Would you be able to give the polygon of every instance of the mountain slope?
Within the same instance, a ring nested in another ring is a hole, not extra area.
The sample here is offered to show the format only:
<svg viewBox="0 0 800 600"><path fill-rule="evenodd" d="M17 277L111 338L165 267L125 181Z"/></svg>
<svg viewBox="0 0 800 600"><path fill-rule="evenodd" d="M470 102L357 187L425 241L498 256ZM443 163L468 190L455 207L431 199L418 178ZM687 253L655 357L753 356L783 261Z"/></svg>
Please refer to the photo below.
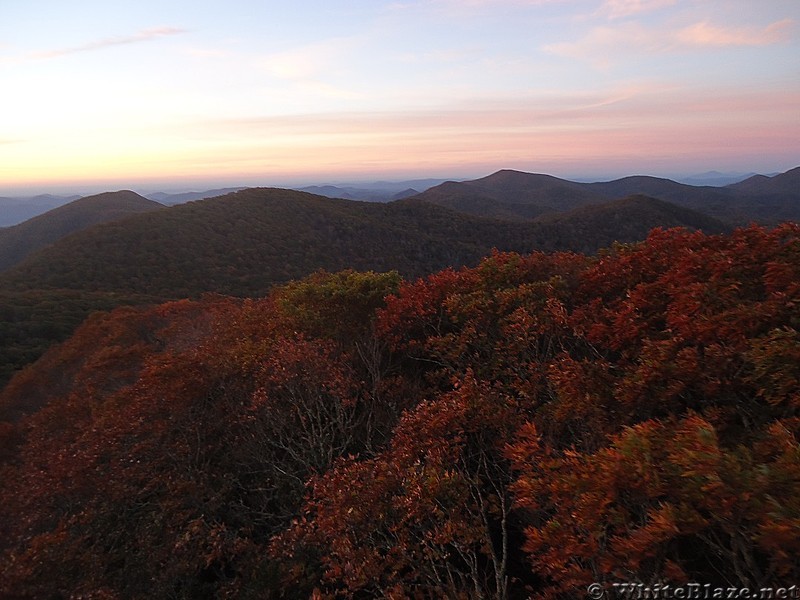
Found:
<svg viewBox="0 0 800 600"><path fill-rule="evenodd" d="M740 194L746 193L759 195L776 194L788 194L796 197L800 197L800 166L772 177L768 177L763 175L756 175L738 183L727 186L727 189L733 190Z"/></svg>
<svg viewBox="0 0 800 600"><path fill-rule="evenodd" d="M131 191L118 191L82 198L56 208L12 227L0 229L0 270L7 269L16 264L32 253L72 233L100 223L118 220L131 215L153 211L163 208L162 204L146 199Z"/></svg>
<svg viewBox="0 0 800 600"><path fill-rule="evenodd" d="M430 206L421 209L329 199L301 192L277 189L249 189L225 196L183 204L150 214L139 215L120 223L109 223L63 240L3 275L3 284L15 288L61 288L118 291L141 291L171 298L211 291L240 295L263 294L275 283L299 277L320 268L335 270L347 267L381 270L396 268L412 275L453 264L476 260L490 249L471 240L465 218L455 214L456 228L450 215L442 216L443 209Z"/></svg>
<svg viewBox="0 0 800 600"><path fill-rule="evenodd" d="M800 222L800 166L781 174L770 177L758 175L736 184L730 185L726 189L733 192L737 202L747 209L748 216L757 222L774 224L784 221L793 221Z"/></svg>
<svg viewBox="0 0 800 600"><path fill-rule="evenodd" d="M477 180L462 182L448 182L432 188L416 196L419 199L464 213L495 218L517 220L527 220L548 212L569 210L585 204L605 200L604 196L584 189L578 184L547 175L533 174L510 170L501 170L489 176Z"/></svg>
<svg viewBox="0 0 800 600"><path fill-rule="evenodd" d="M535 222L544 228L548 236L556 239L566 231L573 239L573 249L582 252L592 252L590 245L583 245L578 241L601 237L614 241L641 240L651 229L680 227L697 230L701 230L707 234L726 233L730 228L720 221L697 211L639 194L609 202L581 207L565 213L551 213L538 218Z"/></svg>
<svg viewBox="0 0 800 600"><path fill-rule="evenodd" d="M497 200L506 201L513 198L515 202L522 204L536 204L554 210L568 210L595 201L601 201L601 197L581 184L542 174L532 174L511 170L502 170L490 175L467 183L470 187L480 190L487 195Z"/></svg>
<svg viewBox="0 0 800 600"><path fill-rule="evenodd" d="M556 213L633 195L641 194L699 211L732 225L746 224L751 221L772 224L787 220L800 220L800 167L774 177L756 176L740 183L724 187L698 186L683 184L667 179L645 176L628 177L608 182L577 183L545 175L504 170L480 179L458 183L448 182L430 189L415 197L468 214L511 220L530 220L549 213Z"/></svg>
<svg viewBox="0 0 800 600"><path fill-rule="evenodd" d="M334 271L350 268L366 271L388 271L394 269L411 278L451 266L474 265L494 248L502 251L565 250L593 252L616 241L631 242L644 239L652 227L703 227L708 234L720 230L720 225L690 211L649 199L606 203L535 222L499 221L462 214L413 198L382 204L335 200L295 191L275 189L248 189L228 196L193 202L142 214L75 233L38 252L0 276L1 304L5 311L0 319L0 385L22 366L36 359L51 344L65 339L78 323L94 310L104 310L117 305L198 296L207 291L240 296L264 296L276 284L303 277L319 269Z"/></svg>
<svg viewBox="0 0 800 600"><path fill-rule="evenodd" d="M727 209L730 205L730 193L724 189L707 186L695 186L678 183L668 179L646 176L632 176L608 182L591 183L582 185L607 197L616 198L639 194L645 195L681 205L693 209L716 214Z"/></svg>
<svg viewBox="0 0 800 600"><path fill-rule="evenodd" d="M189 296L208 291L238 295L264 294L273 284L301 277L318 269L397 270L411 278L447 267L473 264L493 249L526 252L537 250L596 250L615 241L642 240L653 226L695 226L693 219L683 220L665 212L662 206L642 221L638 216L613 221L601 206L590 215L580 213L550 223L500 221L466 215L414 198L382 204L330 199L301 192L278 189L250 189L218 198L194 202L106 224L64 239L38 253L0 277L0 283L12 289L61 288L147 294L170 298ZM575 220L596 223L577 235ZM624 209L612 204L608 210L617 213Z"/></svg>

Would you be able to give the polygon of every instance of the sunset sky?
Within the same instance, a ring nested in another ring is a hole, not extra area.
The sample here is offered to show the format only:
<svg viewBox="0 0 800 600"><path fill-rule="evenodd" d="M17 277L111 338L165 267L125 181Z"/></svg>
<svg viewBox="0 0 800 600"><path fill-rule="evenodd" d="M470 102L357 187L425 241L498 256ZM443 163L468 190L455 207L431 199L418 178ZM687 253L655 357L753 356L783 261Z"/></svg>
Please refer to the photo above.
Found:
<svg viewBox="0 0 800 600"><path fill-rule="evenodd" d="M161 0L0 0L0 195L62 191L183 189L223 185L294 185L304 183L427 177L479 177L504 167L567 177L609 179L634 173L674 176L711 170L772 173L800 165L800 0L355 0L351 1Z"/></svg>

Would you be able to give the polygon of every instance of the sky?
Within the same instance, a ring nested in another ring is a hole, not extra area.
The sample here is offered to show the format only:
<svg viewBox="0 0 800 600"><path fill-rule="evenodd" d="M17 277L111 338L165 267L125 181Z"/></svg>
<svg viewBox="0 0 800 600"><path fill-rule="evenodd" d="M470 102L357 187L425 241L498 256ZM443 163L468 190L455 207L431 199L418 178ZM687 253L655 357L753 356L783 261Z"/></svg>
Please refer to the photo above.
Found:
<svg viewBox="0 0 800 600"><path fill-rule="evenodd" d="M229 185L273 185L429 177L474 178L507 168L571 178L605 179L634 174L677 176L711 171L776 173L800 165L800 0L251 0L0 0L0 195L129 188L174 190Z"/></svg>

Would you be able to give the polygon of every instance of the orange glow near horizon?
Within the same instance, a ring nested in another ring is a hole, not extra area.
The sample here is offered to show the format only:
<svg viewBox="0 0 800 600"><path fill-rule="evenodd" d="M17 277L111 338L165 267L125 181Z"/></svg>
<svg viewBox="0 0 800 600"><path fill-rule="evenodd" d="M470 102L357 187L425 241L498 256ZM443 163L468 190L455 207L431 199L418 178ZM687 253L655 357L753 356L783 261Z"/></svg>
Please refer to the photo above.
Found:
<svg viewBox="0 0 800 600"><path fill-rule="evenodd" d="M60 26L44 27L22 7L16 7L19 23L0 37L0 67L6 90L0 145L0 196L18 189L93 186L127 187L197 181L266 186L276 182L428 177L480 177L503 167L559 175L689 174L710 170L777 172L800 165L800 40L800 3L779 1L757 9L743 6L733 15L722 0L711 0L702 6L689 2L588 0L584 3L439 0L373 4L337 11L311 0L317 12L285 9L278 20L234 19L258 9L237 0L224 12L173 1L168 10L153 0L144 0L124 23L95 0L78 0L110 33L102 36L64 8Z"/></svg>
<svg viewBox="0 0 800 600"><path fill-rule="evenodd" d="M244 181L299 178L311 173L329 177L424 173L472 172L479 176L500 168L524 168L541 171L592 165L596 171L620 172L663 169L661 162L671 162L675 169L691 169L693 164L710 155L725 163L746 168L751 156L791 155L800 137L800 127L787 127L800 103L800 94L787 92L777 103L773 95L698 97L688 100L643 94L599 106L575 107L561 110L521 107L365 115L313 115L241 121L231 120L185 125L186 131L203 130L202 140L183 135L182 127L168 127L162 132L112 131L95 139L83 138L68 144L52 144L45 148L18 142L15 154L0 167L1 178L7 185L78 183L89 181L116 183L213 178ZM736 119L742 104L760 120L745 129Z"/></svg>

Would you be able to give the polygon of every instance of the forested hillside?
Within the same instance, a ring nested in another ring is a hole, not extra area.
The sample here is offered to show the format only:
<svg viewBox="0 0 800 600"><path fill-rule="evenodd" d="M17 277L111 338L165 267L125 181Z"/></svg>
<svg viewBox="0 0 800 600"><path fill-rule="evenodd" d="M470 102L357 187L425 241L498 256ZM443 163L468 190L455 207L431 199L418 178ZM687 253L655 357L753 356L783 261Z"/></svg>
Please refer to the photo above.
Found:
<svg viewBox="0 0 800 600"><path fill-rule="evenodd" d="M649 207L647 218L632 216L623 232L618 219L607 219L603 204L595 210L589 231L574 232L569 215L547 229L536 223L517 223L465 215L417 200L405 200L384 204L331 199L291 190L255 188L212 199L193 202L107 224L61 241L0 277L0 283L10 289L43 289L58 288L150 294L175 299L209 291L238 295L265 294L272 285L307 275L317 269L398 270L406 276L418 276L451 266L473 265L494 248L507 251L568 250L578 246L592 252L615 241L628 242L643 239L653 226L706 226L714 233L724 226L687 210L678 215L663 203Z"/></svg>
<svg viewBox="0 0 800 600"><path fill-rule="evenodd" d="M131 215L157 210L165 207L130 191L120 191L100 194L79 199L8 228L0 228L0 272L16 264L32 253L70 234L100 223L118 220Z"/></svg>
<svg viewBox="0 0 800 600"><path fill-rule="evenodd" d="M588 583L663 582L745 587L786 586L800 578L800 321L800 227L786 224L771 230L754 226L718 236L683 230L656 230L642 243L616 245L593 256L569 253L495 253L476 266L403 281L397 273L324 272L277 288L260 300L214 296L93 315L73 336L13 379L0 398L7 419L31 410L32 415L0 424L3 486L0 492L0 596L11 597L178 598L573 598L585 596Z"/></svg>
<svg viewBox="0 0 800 600"><path fill-rule="evenodd" d="M224 196L153 211L86 229L43 249L0 276L2 308L0 334L0 387L15 370L37 358L53 341L62 341L91 311L126 304L193 297L209 292L243 296L264 296L272 286L309 275L319 269L397 270L406 277L426 275L449 266L474 265L494 248L507 251L570 250L593 252L616 241L630 242L643 239L652 227L686 226L712 233L725 229L720 223L687 210L643 198L632 200L621 210L619 203L595 206L592 211L567 214L550 223L516 223L469 216L413 199L381 204L329 199L301 192L276 189L251 189ZM137 206L161 206L138 197ZM86 198L73 204L87 208Z"/></svg>

